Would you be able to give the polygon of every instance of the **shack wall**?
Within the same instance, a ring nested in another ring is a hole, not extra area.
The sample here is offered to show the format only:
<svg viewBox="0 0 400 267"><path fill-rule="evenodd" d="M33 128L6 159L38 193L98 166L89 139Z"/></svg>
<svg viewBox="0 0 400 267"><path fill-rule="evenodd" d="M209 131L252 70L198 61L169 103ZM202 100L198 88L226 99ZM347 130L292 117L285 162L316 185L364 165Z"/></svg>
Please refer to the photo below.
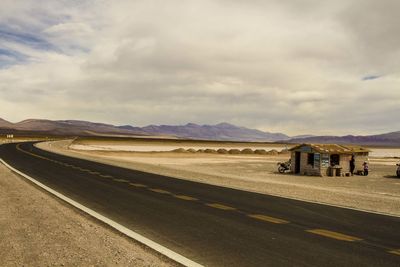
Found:
<svg viewBox="0 0 400 267"><path fill-rule="evenodd" d="M363 164L366 160L368 163L368 153L358 153L356 154L355 155L355 172L359 171L363 171Z"/></svg>
<svg viewBox="0 0 400 267"><path fill-rule="evenodd" d="M295 153L293 150L291 153L291 173L295 173L295 163L296 165L295 158Z"/></svg>
<svg viewBox="0 0 400 267"><path fill-rule="evenodd" d="M352 155L350 154L340 154L340 162L339 164L342 168L341 172L344 173L350 172L350 162Z"/></svg>
<svg viewBox="0 0 400 267"><path fill-rule="evenodd" d="M320 170L320 165L316 166L314 166L310 164L308 164L308 153L301 153L301 160L300 169L300 173L304 175L319 176L321 175Z"/></svg>

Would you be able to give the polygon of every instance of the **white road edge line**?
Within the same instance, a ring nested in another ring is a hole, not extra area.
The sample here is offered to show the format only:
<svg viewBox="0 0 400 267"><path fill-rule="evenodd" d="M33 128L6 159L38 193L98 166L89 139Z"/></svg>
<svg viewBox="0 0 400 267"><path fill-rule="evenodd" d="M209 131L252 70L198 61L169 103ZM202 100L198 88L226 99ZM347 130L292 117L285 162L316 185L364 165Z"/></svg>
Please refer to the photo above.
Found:
<svg viewBox="0 0 400 267"><path fill-rule="evenodd" d="M2 159L0 159L1 163L14 172L20 175L50 193L82 211L103 222L122 233L147 246L165 256L185 266L192 267L201 267L203 266L163 246L135 232L112 220L92 210L73 200L37 181L31 177L25 174L14 168L8 164Z"/></svg>

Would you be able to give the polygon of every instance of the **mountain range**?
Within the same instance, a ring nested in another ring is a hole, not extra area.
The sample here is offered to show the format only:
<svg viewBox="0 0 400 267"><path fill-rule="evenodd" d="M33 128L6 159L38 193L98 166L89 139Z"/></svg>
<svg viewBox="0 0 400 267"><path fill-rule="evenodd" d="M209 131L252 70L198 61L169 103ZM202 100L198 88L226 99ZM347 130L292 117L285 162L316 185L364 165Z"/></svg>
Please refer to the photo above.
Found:
<svg viewBox="0 0 400 267"><path fill-rule="evenodd" d="M15 123L10 122L0 118L0 134L6 134L11 133L29 135L49 135L72 136L150 136L170 137L174 138L208 140L235 141L270 142L305 143L326 143L351 144L385 146L395 146L400 147L400 131L376 135L360 136L346 135L348 136L322 136L304 135L291 137L282 133L272 133L249 128L236 126L228 123L221 123L214 125L200 125L192 123L177 126L169 125L151 125L143 127L137 127L129 125L118 126L107 124L76 120L56 120L30 119Z"/></svg>
<svg viewBox="0 0 400 267"><path fill-rule="evenodd" d="M279 133L271 133L249 128L241 127L226 123L222 123L214 125L201 125L190 123L181 126L161 125L151 125L144 127L136 127L128 125L120 126L116 126L109 124L89 122L90 121L68 120L56 120L30 119L16 123L12 123L0 118L0 133L7 133L11 131L22 134L60 135L75 136L73 135L86 136L99 136L103 135L124 136L166 136L189 139L238 141L267 141L288 140L289 136Z"/></svg>
<svg viewBox="0 0 400 267"><path fill-rule="evenodd" d="M143 131L150 134L176 136L181 138L213 140L253 141L269 141L286 140L290 137L281 133L276 133L264 132L259 130L246 128L247 127L240 127L226 123L221 123L214 125L200 125L192 123L187 123L189 124L179 126L163 125L152 125L140 128ZM129 126L122 126L119 128L128 129L131 127Z"/></svg>
<svg viewBox="0 0 400 267"><path fill-rule="evenodd" d="M292 138L286 142L293 143L320 143L333 144L331 143L338 144L356 144L368 146L391 146L400 147L400 131L395 131L397 132L393 132L382 134L377 135L357 136L352 135L340 136L314 136L303 138Z"/></svg>

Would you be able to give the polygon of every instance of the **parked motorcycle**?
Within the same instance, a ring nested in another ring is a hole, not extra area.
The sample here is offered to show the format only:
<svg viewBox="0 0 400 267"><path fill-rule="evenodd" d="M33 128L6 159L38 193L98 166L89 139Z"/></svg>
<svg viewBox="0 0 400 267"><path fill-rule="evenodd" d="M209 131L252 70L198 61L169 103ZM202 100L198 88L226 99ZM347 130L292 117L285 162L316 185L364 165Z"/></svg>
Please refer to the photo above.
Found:
<svg viewBox="0 0 400 267"><path fill-rule="evenodd" d="M278 167L279 174L280 173L284 173L291 170L291 161L289 158L289 161L285 162L281 162L277 163Z"/></svg>
<svg viewBox="0 0 400 267"><path fill-rule="evenodd" d="M398 167L396 173L398 178L400 178L400 163L397 164Z"/></svg>

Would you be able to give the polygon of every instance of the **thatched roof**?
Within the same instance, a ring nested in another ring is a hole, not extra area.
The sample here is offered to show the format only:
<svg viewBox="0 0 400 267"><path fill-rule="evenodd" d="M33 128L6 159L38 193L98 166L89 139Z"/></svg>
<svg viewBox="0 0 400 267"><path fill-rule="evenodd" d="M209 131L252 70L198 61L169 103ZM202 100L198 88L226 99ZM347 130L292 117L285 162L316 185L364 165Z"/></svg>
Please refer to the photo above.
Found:
<svg viewBox="0 0 400 267"><path fill-rule="evenodd" d="M327 153L346 154L361 153L365 153L372 152L368 149L360 146L350 145L326 144L301 144L296 146L289 149L289 151L292 151L300 149L302 147L310 147L314 150L320 153Z"/></svg>

